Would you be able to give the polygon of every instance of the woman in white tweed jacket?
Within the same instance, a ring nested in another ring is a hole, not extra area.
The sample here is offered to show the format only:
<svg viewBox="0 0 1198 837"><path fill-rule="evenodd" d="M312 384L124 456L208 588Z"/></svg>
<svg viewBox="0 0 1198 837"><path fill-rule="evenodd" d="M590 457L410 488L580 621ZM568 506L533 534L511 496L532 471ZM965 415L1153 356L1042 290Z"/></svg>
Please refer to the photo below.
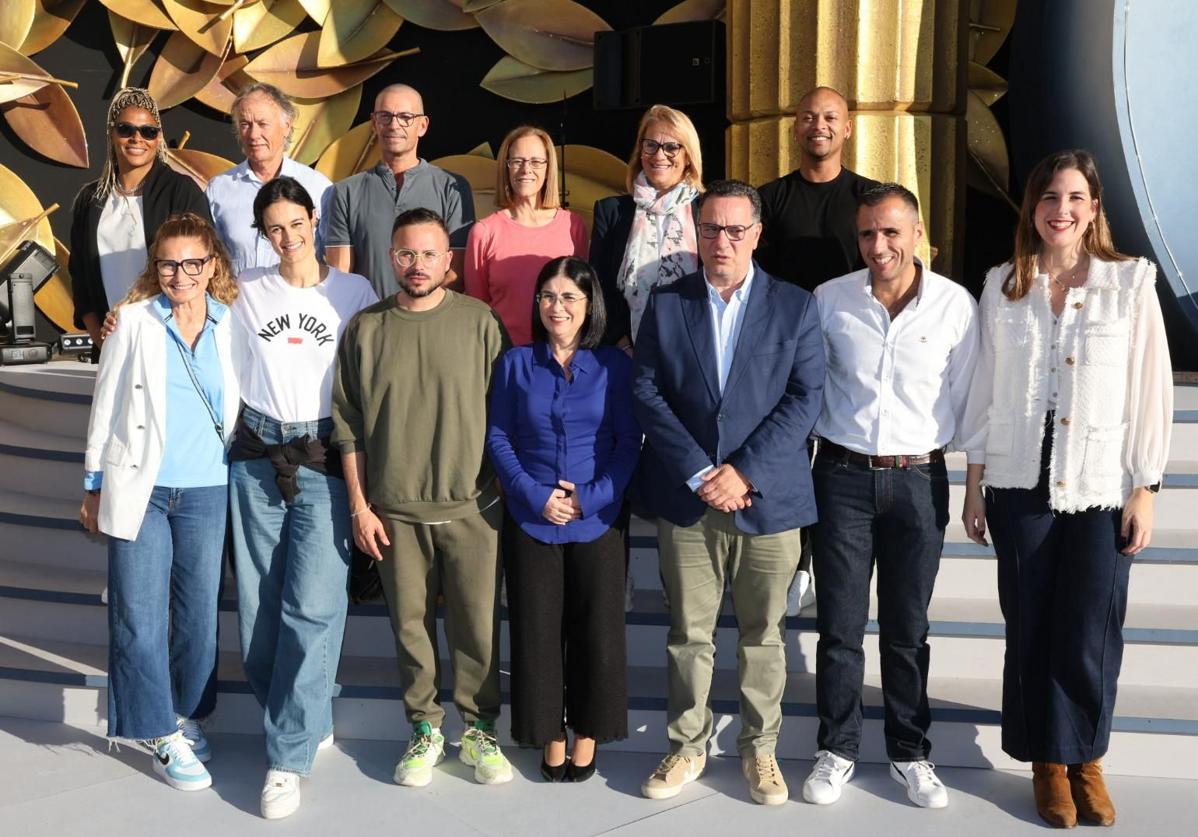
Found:
<svg viewBox="0 0 1198 837"><path fill-rule="evenodd" d="M1102 206L1101 186L1092 157L1085 151L1062 151L1043 159L1028 177L1012 262L990 270L981 299L982 349L962 428L969 465L963 519L968 537L984 545L988 519L998 558L999 598L1007 626L1001 723L1003 750L1016 759L1033 762L1033 785L1038 812L1050 824L1067 828L1082 820L1109 826L1116 816L1102 779L1100 760L1107 750L1122 650L1122 630L1131 558L1150 543L1154 500L1167 461L1172 415L1172 372L1152 263L1123 256L1113 246Z"/></svg>

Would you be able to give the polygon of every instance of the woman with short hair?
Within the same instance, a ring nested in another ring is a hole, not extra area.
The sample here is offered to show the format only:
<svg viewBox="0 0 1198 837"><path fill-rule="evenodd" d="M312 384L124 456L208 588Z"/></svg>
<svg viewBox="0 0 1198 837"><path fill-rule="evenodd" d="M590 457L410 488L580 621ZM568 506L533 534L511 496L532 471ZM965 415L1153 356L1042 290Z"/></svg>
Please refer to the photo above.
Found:
<svg viewBox="0 0 1198 837"><path fill-rule="evenodd" d="M491 392L487 449L504 491L507 516L503 540L511 645L512 737L522 744L543 747L542 775L549 781L584 781L594 773L596 744L626 737L627 694L624 643L625 534L628 518L623 496L638 461L642 435L631 411L631 361L614 347L600 345L605 323L603 298L594 271L583 260L563 256L547 263L535 280L531 346L513 348L504 355ZM574 730L573 746L567 762L566 728Z"/></svg>

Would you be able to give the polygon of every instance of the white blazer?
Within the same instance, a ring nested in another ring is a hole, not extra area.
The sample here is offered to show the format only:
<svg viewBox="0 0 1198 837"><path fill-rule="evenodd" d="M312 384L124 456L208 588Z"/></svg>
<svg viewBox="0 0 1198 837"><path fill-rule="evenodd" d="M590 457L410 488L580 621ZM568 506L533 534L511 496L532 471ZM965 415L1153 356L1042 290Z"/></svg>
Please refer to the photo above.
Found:
<svg viewBox="0 0 1198 837"><path fill-rule="evenodd" d="M1156 268L1145 259L1106 263L1092 256L1085 284L1068 292L1061 315L1059 351L1051 351L1054 326L1047 276L1040 274L1024 299L1012 302L1000 290L1012 268L1010 263L993 268L988 274L980 305L982 347L963 422L962 444L970 464L985 464L983 483L996 488L1034 488L1039 480L1041 443L1049 399L1050 366L1060 357L1048 488L1051 509L1071 513L1089 508L1122 508L1134 487L1160 483L1168 458L1173 412L1172 371L1162 314L1155 288Z"/></svg>
<svg viewBox="0 0 1198 837"><path fill-rule="evenodd" d="M165 445L190 445L191 439L166 439L166 325L152 309L153 298L121 307L119 326L104 343L94 390L85 455L85 470L103 472L98 528L106 534L124 539L137 538L162 461ZM226 448L232 436L240 403L240 389L232 358L232 316L226 313L213 329L223 377L223 424Z"/></svg>

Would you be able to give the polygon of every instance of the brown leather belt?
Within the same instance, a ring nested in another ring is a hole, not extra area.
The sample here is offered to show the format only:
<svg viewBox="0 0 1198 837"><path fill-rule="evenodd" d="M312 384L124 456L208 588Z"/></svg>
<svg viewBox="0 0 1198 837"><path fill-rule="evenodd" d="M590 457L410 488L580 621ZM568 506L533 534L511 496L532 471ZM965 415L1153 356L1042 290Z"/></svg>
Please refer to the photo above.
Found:
<svg viewBox="0 0 1198 837"><path fill-rule="evenodd" d="M910 466L944 462L944 451L939 449L920 455L869 455L856 452L822 438L818 442L818 455L826 455L850 463L867 467L873 470L892 469L905 469Z"/></svg>

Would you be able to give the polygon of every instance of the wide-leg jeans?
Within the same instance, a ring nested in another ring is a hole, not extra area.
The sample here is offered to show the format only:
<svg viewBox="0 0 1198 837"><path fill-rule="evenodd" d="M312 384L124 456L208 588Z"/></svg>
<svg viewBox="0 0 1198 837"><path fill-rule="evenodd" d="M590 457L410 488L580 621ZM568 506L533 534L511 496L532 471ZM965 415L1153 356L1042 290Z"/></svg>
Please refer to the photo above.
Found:
<svg viewBox="0 0 1198 837"><path fill-rule="evenodd" d="M347 495L344 480L302 466L295 472L299 493L288 503L276 484L276 470L268 458L233 461L230 471L232 541L238 588L241 650L246 675L255 696L265 710L264 727L269 768L308 775L319 742L333 730L332 701L345 626L351 533ZM284 424L247 408L241 419L269 446L307 435L324 439L331 431L331 419Z"/></svg>
<svg viewBox="0 0 1198 837"><path fill-rule="evenodd" d="M217 624L227 504L227 485L188 488L154 487L137 537L131 540L108 537L108 600L109 646L108 736L128 740L149 740L175 733L178 717L201 719L213 712L216 700Z"/></svg>

